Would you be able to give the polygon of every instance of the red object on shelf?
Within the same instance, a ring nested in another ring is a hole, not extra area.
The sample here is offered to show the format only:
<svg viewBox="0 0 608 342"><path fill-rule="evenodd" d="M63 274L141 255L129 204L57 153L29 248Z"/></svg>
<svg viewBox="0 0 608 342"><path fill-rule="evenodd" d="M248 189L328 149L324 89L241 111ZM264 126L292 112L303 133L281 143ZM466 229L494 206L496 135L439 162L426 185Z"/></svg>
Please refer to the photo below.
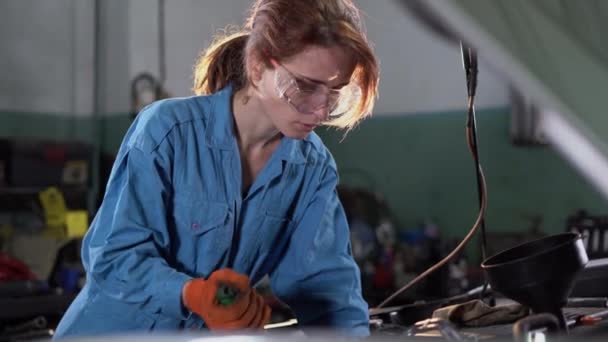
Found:
<svg viewBox="0 0 608 342"><path fill-rule="evenodd" d="M0 282L14 281L31 280L36 280L37 277L31 271L27 265L21 261L12 257L5 253L0 252Z"/></svg>
<svg viewBox="0 0 608 342"><path fill-rule="evenodd" d="M373 284L376 289L392 289L394 286L394 275L391 267L387 265L381 264L377 264L375 273L373 277Z"/></svg>

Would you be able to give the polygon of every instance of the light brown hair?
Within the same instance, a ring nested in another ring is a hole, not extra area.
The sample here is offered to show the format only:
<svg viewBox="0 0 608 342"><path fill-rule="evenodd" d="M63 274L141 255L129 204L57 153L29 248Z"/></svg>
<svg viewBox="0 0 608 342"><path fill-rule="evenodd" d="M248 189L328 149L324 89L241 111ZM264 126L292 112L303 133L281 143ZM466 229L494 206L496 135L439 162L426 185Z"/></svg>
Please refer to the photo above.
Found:
<svg viewBox="0 0 608 342"><path fill-rule="evenodd" d="M376 99L379 79L379 69L377 60L365 35L359 12L351 0L256 0L251 8L249 16L242 30L221 35L205 50L196 63L194 73L194 94L205 95L213 93L231 83L236 91L250 84L251 63L261 61L271 68L270 59L279 61L294 56L311 44L325 47L340 46L346 48L355 59L356 65L351 78L363 91L359 102L351 112L327 123L329 125L349 129L371 113Z"/></svg>

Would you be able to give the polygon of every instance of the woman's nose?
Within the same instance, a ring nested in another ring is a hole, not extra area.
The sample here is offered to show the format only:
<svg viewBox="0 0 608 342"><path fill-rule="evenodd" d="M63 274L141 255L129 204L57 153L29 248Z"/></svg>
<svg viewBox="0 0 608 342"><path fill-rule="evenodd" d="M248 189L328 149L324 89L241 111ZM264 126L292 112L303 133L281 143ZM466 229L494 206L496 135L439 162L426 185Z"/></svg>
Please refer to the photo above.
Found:
<svg viewBox="0 0 608 342"><path fill-rule="evenodd" d="M329 117L329 111L328 106L321 106L321 107L317 109L312 113L317 117L318 117L321 122L327 121Z"/></svg>

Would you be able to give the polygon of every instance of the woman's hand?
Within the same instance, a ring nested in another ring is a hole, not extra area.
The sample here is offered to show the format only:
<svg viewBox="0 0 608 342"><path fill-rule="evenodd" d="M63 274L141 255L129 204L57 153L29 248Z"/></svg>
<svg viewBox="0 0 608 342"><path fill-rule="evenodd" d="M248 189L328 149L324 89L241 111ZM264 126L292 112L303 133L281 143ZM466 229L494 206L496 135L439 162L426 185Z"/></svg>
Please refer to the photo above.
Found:
<svg viewBox="0 0 608 342"><path fill-rule="evenodd" d="M269 321L271 310L265 303L263 298L249 284L249 278L230 269L222 269L212 273L208 279L196 278L186 283L182 291L183 304L190 310L201 317L210 330L225 330L260 329ZM227 288L229 293L224 293ZM231 296L226 299L226 295Z"/></svg>

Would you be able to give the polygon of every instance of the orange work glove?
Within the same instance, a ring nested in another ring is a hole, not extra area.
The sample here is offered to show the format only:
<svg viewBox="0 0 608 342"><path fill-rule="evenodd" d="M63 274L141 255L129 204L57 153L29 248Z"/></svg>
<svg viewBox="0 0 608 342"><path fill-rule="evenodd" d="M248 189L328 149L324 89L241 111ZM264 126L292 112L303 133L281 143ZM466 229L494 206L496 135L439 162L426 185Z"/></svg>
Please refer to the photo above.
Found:
<svg viewBox="0 0 608 342"><path fill-rule="evenodd" d="M226 330L259 329L269 322L271 310L265 303L263 298L249 285L249 278L230 269L222 269L212 273L208 279L197 278L187 282L184 286L182 294L184 304L189 310L203 318L209 330ZM238 291L236 297L232 303L228 304L221 303L216 296L220 285L228 286Z"/></svg>

